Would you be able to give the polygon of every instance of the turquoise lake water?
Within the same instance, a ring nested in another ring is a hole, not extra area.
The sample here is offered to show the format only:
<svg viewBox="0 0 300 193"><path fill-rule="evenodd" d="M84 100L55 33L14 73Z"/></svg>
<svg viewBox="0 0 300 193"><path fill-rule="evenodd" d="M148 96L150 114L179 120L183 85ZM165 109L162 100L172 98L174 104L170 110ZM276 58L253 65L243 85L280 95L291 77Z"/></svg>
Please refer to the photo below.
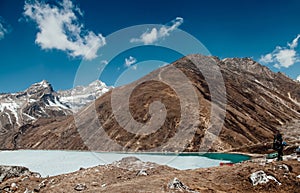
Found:
<svg viewBox="0 0 300 193"><path fill-rule="evenodd" d="M216 153L207 153L203 154L191 153L183 153L179 154L169 153L116 153L90 152L77 151L43 150L19 150L17 151L0 151L0 165L16 165L28 167L32 171L38 172L43 176L52 176L72 172L77 170L82 167L86 168L101 165L109 164L115 161L121 160L123 158L133 156L138 158L143 161L152 162L163 165L167 165L182 170L188 169L203 168L218 166L222 163L235 163L251 159L247 156L238 154Z"/></svg>

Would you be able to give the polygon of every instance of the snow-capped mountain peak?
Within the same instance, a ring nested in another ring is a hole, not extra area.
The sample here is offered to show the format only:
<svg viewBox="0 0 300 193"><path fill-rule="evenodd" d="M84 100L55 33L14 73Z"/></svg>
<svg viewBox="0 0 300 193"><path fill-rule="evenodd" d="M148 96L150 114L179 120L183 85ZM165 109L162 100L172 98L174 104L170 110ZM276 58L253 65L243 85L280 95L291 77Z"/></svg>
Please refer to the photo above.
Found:
<svg viewBox="0 0 300 193"><path fill-rule="evenodd" d="M0 134L3 134L10 130L31 122L36 120L39 118L55 117L60 116L69 115L77 111L81 108L94 100L99 97L110 89L110 87L108 87L102 82L98 80L95 81L86 86L78 86L72 89L63 91L56 92L48 81L44 80L33 84L24 91L16 93L0 94Z"/></svg>
<svg viewBox="0 0 300 193"><path fill-rule="evenodd" d="M93 101L97 98L111 89L113 87L108 87L105 83L99 80L95 80L88 85L86 86L77 86L72 89L63 91L58 91L59 97L61 102L67 105L71 108L73 112L77 112L79 109Z"/></svg>
<svg viewBox="0 0 300 193"><path fill-rule="evenodd" d="M41 92L45 93L49 93L54 92L52 85L47 81L45 80L42 81L37 83L35 83L29 87L29 88L24 91L29 95L35 94Z"/></svg>

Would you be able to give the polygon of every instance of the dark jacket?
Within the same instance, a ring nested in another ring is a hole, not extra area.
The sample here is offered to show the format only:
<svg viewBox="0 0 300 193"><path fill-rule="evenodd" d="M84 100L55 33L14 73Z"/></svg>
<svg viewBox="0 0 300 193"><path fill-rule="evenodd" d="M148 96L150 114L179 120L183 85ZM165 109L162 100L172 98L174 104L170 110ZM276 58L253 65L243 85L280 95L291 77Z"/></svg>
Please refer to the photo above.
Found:
<svg viewBox="0 0 300 193"><path fill-rule="evenodd" d="M279 133L274 136L273 147L274 150L282 150L283 148L283 139L281 134Z"/></svg>

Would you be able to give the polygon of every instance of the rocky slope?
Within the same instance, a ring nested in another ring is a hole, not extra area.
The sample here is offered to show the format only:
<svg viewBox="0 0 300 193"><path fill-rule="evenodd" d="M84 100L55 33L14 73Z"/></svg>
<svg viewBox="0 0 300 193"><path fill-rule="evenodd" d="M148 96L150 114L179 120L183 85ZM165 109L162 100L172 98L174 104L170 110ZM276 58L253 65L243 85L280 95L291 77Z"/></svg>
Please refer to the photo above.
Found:
<svg viewBox="0 0 300 193"><path fill-rule="evenodd" d="M126 158L113 164L85 169L83 168L76 172L45 178L40 178L28 175L9 179L0 184L0 191L25 193L24 192L82 192L122 192L126 193L149 192L187 192L216 193L227 192L236 193L241 192L250 193L255 192L268 193L266 192L291 193L298 192L300 187L300 172L299 161L293 160L263 164L256 163L255 161L249 161L231 166L216 167L203 169L185 170L177 170L173 168L152 163L145 163L133 158ZM264 183L254 185L250 177L254 173L259 171L263 172L267 175L277 181L270 179Z"/></svg>
<svg viewBox="0 0 300 193"><path fill-rule="evenodd" d="M44 80L31 86L23 92L4 94L0 94L0 128L1 148L5 149L13 147L12 143L17 140L18 136L26 129L28 125L32 124L38 120L38 119L47 118L59 119L59 117L64 117L72 114L82 107L88 104L97 97L108 91L109 87L100 81L96 80L87 86L79 86L69 90L56 92L50 83Z"/></svg>
<svg viewBox="0 0 300 193"><path fill-rule="evenodd" d="M36 83L32 85L27 89L25 91L16 93L8 94L0 94L0 120L1 140L0 144L3 144L5 149L5 144L12 141L15 135L19 132L18 128L22 126L33 122L40 118L45 117L56 117L63 116L71 114L70 108L67 106L61 103L56 92L53 89L50 83L46 81L41 81L43 82Z"/></svg>
<svg viewBox="0 0 300 193"><path fill-rule="evenodd" d="M69 114L69 107L61 103L57 95L54 91L50 83L46 81L42 81L31 86L23 92L8 94L1 94L0 97L1 104L0 105L1 119L1 123L4 128L11 128L23 125L25 123L36 120L37 118L44 117L49 117Z"/></svg>
<svg viewBox="0 0 300 193"><path fill-rule="evenodd" d="M208 147L212 151L232 150L243 147L246 152L248 147L271 141L274 133L277 129L290 132L284 133L284 137L292 139L290 135L296 134L299 127L300 111L300 83L295 81L280 73L274 73L267 68L248 58L232 58L221 60L215 57L192 55L183 58L168 66L159 69L132 84L116 88L97 99L95 103L81 110L73 117L65 117L58 120L50 119L42 119L27 126L16 142L18 148L53 149L88 149L102 151L120 151L124 150L133 151L199 151ZM211 64L217 64L222 74L226 90L222 89L222 83L217 78L217 67ZM220 131L216 126L222 122L223 114L225 118ZM192 103L196 96L198 104ZM209 140L213 141L213 145L207 145ZM292 140L299 140L298 136L294 136ZM226 100L222 99L226 91ZM188 90L191 85L193 90ZM211 115L212 110L216 111Z"/></svg>

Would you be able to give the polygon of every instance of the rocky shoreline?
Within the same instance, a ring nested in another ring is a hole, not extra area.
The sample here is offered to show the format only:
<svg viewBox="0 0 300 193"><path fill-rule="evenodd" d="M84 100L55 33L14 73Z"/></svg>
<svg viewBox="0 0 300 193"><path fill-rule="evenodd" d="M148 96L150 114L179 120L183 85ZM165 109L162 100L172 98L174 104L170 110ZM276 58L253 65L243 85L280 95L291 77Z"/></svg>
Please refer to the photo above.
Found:
<svg viewBox="0 0 300 193"><path fill-rule="evenodd" d="M227 165L216 167L186 170L178 170L170 167L149 162L144 162L134 157L127 157L115 162L111 164L87 168L81 168L76 172L43 178L23 167L0 167L1 175L10 174L9 177L4 177L0 185L0 192L28 193L39 192L129 192L208 192L206 193L217 192L297 192L300 188L300 167L299 163L300 159L296 154L285 156L284 161L280 162L273 160L267 160L263 156L240 163L232 165Z"/></svg>

